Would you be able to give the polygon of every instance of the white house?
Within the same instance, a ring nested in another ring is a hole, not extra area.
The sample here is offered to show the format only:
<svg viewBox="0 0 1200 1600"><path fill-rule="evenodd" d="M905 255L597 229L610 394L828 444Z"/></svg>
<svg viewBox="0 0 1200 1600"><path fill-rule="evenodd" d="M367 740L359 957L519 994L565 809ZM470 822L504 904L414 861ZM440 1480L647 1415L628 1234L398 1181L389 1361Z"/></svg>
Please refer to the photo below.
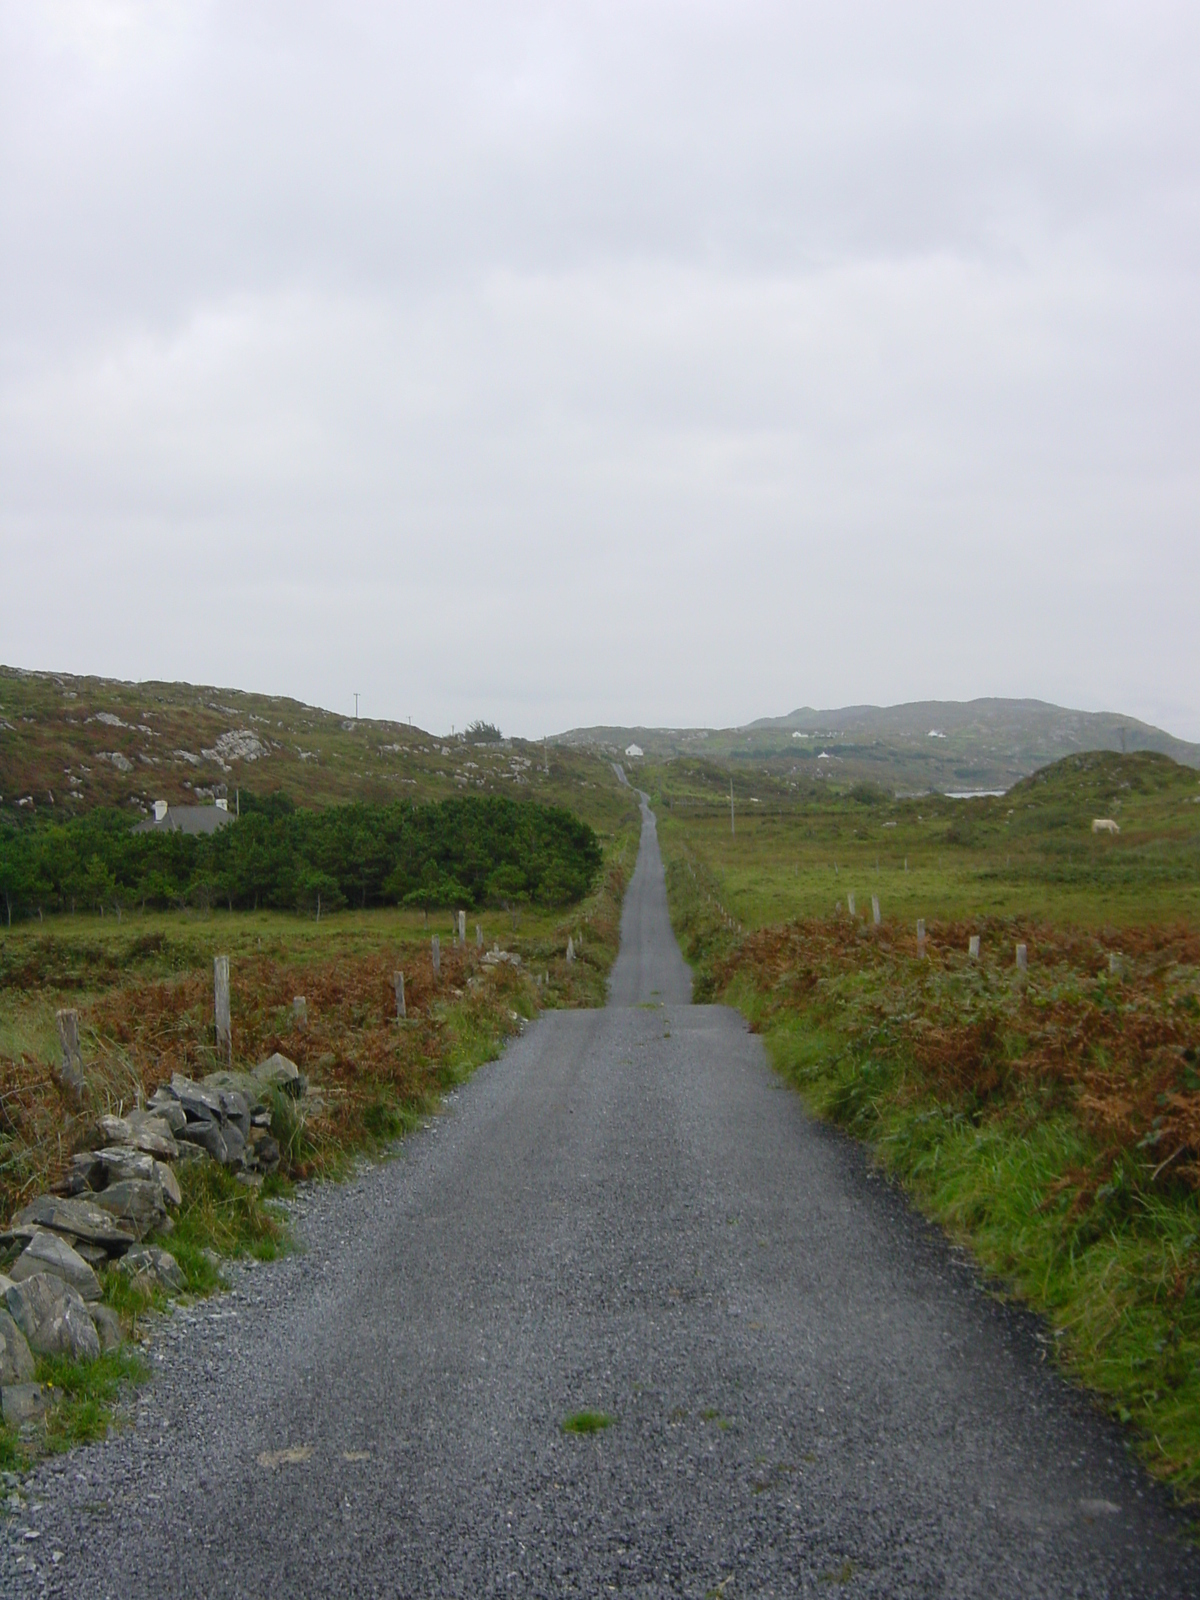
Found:
<svg viewBox="0 0 1200 1600"><path fill-rule="evenodd" d="M642 758L644 754L643 750L636 743L632 743L625 749L625 755L630 758Z"/></svg>

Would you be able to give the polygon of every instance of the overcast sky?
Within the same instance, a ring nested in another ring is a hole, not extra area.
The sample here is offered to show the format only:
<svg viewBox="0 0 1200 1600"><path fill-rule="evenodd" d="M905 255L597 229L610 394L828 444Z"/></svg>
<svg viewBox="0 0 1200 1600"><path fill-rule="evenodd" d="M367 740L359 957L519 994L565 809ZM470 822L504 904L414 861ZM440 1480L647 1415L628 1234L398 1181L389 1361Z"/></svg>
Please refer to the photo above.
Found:
<svg viewBox="0 0 1200 1600"><path fill-rule="evenodd" d="M526 736L593 722L730 724L800 706L1018 694L1137 715L1200 740L1200 9L1193 5L672 3L352 5L0 1L0 662L132 678L182 678L295 696L445 730L481 715Z"/></svg>

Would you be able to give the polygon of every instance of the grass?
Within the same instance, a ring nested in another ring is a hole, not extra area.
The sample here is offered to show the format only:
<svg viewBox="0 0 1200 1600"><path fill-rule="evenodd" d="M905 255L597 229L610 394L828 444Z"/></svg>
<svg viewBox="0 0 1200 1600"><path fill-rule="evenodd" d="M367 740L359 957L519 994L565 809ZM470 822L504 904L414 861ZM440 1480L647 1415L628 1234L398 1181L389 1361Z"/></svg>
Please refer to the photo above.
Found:
<svg viewBox="0 0 1200 1600"><path fill-rule="evenodd" d="M572 1414L565 1418L560 1425L562 1432L579 1435L590 1434L603 1431L615 1424L616 1418L605 1413L588 1410L584 1410Z"/></svg>
<svg viewBox="0 0 1200 1600"><path fill-rule="evenodd" d="M993 807L947 868L931 863L925 885L926 957L919 958L912 919L885 916L879 929L861 919L871 879L853 918L804 898L831 834L861 832L861 800L823 798L816 817L801 803L785 823L747 827L737 848L716 849L709 821L672 816L661 828L675 928L697 972L696 993L737 1005L763 1038L773 1064L814 1110L866 1142L927 1213L968 1246L995 1281L1046 1315L1061 1366L1131 1428L1146 1464L1187 1502L1200 1501L1200 937L1191 911L1195 776L1149 758L1110 758L1082 770L1076 762L1020 786L1043 817L1026 825L1019 879L998 883L984 868L1009 807ZM1113 785L1123 802L1122 834L1096 854L1079 818L1115 811ZM1056 839L1072 829L1081 861L1055 877ZM864 881L861 853L839 858L839 880ZM793 852L810 827L807 890ZM1011 953L1018 938L1029 946L1029 972L1018 976ZM970 932L982 933L981 959L966 955ZM771 923L781 897L794 914Z"/></svg>
<svg viewBox="0 0 1200 1600"><path fill-rule="evenodd" d="M56 1453L106 1437L114 1407L148 1377L148 1367L140 1354L128 1346L121 1346L88 1363L78 1363L64 1357L42 1357L37 1364L37 1380L57 1395L57 1400L47 1415L46 1438L49 1449Z"/></svg>

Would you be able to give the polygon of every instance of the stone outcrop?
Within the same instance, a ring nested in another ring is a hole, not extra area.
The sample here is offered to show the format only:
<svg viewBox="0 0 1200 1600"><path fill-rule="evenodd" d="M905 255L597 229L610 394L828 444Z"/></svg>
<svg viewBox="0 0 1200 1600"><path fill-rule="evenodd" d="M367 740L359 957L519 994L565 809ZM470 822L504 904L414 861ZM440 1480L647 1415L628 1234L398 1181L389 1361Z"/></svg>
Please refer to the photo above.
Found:
<svg viewBox="0 0 1200 1600"><path fill-rule="evenodd" d="M34 1354L64 1355L83 1360L95 1359L100 1353L99 1337L83 1299L68 1283L50 1273L37 1273L20 1282L14 1282L4 1293L4 1308L25 1338Z"/></svg>

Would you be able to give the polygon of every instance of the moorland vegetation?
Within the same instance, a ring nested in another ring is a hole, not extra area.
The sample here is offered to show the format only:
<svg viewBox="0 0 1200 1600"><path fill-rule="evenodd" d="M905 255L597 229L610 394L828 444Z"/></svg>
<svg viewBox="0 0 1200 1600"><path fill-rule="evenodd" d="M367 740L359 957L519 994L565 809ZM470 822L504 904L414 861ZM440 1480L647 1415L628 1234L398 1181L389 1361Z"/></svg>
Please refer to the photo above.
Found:
<svg viewBox="0 0 1200 1600"><path fill-rule="evenodd" d="M923 1208L970 1248L996 1283L1046 1315L1048 1350L1135 1432L1147 1464L1189 1501L1200 1498L1200 797L1196 773L1159 755L1073 757L1035 774L1001 797L956 802L932 795L905 801L864 785L838 795L821 787L790 797L760 772L730 826L727 775L677 763L656 774L673 921L696 975L696 996L736 1004L763 1038L772 1061L815 1111L862 1139ZM1091 828L1102 817L1117 822L1120 833ZM1025 946L1028 968L1017 968L1016 945Z"/></svg>

